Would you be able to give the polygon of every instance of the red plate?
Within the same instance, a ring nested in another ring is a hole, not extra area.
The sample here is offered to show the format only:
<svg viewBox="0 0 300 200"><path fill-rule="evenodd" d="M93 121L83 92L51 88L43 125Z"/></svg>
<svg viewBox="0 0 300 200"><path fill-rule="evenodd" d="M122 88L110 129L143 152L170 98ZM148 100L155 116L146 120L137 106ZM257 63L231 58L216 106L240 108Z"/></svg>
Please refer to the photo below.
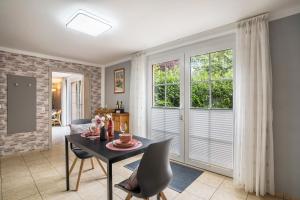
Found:
<svg viewBox="0 0 300 200"><path fill-rule="evenodd" d="M128 148L132 147L136 145L138 141L134 139L133 138L130 142L126 143L121 142L121 140L119 139L112 141L113 146L120 148Z"/></svg>
<svg viewBox="0 0 300 200"><path fill-rule="evenodd" d="M100 137L100 135L90 135L90 133L88 132L83 133L79 134L81 135L81 137L92 139L95 139Z"/></svg>

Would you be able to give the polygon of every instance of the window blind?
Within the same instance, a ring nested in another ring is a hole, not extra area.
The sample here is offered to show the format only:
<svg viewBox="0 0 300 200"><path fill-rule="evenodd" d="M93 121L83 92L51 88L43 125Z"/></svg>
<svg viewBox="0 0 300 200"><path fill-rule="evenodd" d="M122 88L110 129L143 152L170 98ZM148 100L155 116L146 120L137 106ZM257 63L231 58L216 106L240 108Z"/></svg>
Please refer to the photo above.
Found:
<svg viewBox="0 0 300 200"><path fill-rule="evenodd" d="M213 165L229 169L233 168L233 110L210 110L190 109L189 136L189 159L202 162L209 165Z"/></svg>
<svg viewBox="0 0 300 200"><path fill-rule="evenodd" d="M173 138L172 139L170 150L170 153L179 156L180 154L180 113L179 109L157 108L152 108L151 117L151 139L157 140L161 140L169 138Z"/></svg>

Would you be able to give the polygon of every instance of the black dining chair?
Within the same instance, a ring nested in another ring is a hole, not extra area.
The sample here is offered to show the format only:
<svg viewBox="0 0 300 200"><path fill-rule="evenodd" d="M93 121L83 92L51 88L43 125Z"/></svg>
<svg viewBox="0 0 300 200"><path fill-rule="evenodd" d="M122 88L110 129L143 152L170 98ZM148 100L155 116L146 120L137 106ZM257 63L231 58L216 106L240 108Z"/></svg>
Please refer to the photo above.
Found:
<svg viewBox="0 0 300 200"><path fill-rule="evenodd" d="M148 199L152 196L157 195L158 199L160 198L164 200L168 199L162 191L167 187L173 176L170 164L169 157L169 148L171 140L170 139L159 142L150 144L143 156L139 165L136 176L137 182L138 187L133 190L129 190L125 187L128 183L129 179L127 179L118 184L114 186L128 193L126 199L126 200L130 200L133 196L139 198Z"/></svg>
<svg viewBox="0 0 300 200"><path fill-rule="evenodd" d="M79 187L80 180L84 164L85 160L90 159L91 163L92 169L94 169L93 157L94 157L93 155L71 144L70 146L72 151L75 155L76 157L72 164L70 169L69 174L70 175L76 164L79 158L81 160L79 172L76 185L76 191L78 191ZM71 125L78 125L91 123L91 120L89 119L76 119L78 120L73 120L71 123ZM101 162L98 158L95 158L103 172L104 172L105 176L107 176L107 173ZM71 129L71 133L72 135L72 131Z"/></svg>

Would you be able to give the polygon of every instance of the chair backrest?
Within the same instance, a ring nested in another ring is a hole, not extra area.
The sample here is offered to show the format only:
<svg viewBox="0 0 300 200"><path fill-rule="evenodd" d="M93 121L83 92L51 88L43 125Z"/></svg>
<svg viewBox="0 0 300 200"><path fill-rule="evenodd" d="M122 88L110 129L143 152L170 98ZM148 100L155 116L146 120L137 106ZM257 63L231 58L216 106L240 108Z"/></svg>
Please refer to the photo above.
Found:
<svg viewBox="0 0 300 200"><path fill-rule="evenodd" d="M86 124L91 123L91 119L75 119L77 120L73 120L72 119L71 124Z"/></svg>
<svg viewBox="0 0 300 200"><path fill-rule="evenodd" d="M173 175L172 172L169 159L169 148L171 140L172 139L168 139L157 143L150 144L143 156L140 163L137 173L137 178L141 193L145 197L149 197L157 194L165 189L171 180Z"/></svg>

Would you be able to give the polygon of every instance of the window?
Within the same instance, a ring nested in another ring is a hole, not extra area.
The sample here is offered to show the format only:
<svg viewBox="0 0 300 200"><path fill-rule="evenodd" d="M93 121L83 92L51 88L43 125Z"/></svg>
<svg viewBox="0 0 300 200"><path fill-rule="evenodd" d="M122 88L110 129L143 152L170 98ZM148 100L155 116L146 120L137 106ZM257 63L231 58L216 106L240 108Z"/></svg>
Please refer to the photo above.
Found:
<svg viewBox="0 0 300 200"><path fill-rule="evenodd" d="M171 61L152 65L153 90L153 107L179 107L180 105L180 74L179 61L177 60L173 60L175 61Z"/></svg>
<svg viewBox="0 0 300 200"><path fill-rule="evenodd" d="M191 107L195 108L212 109L232 109L233 105L233 61L232 57L233 57L231 48L226 50L224 50L191 57L191 98Z"/></svg>

